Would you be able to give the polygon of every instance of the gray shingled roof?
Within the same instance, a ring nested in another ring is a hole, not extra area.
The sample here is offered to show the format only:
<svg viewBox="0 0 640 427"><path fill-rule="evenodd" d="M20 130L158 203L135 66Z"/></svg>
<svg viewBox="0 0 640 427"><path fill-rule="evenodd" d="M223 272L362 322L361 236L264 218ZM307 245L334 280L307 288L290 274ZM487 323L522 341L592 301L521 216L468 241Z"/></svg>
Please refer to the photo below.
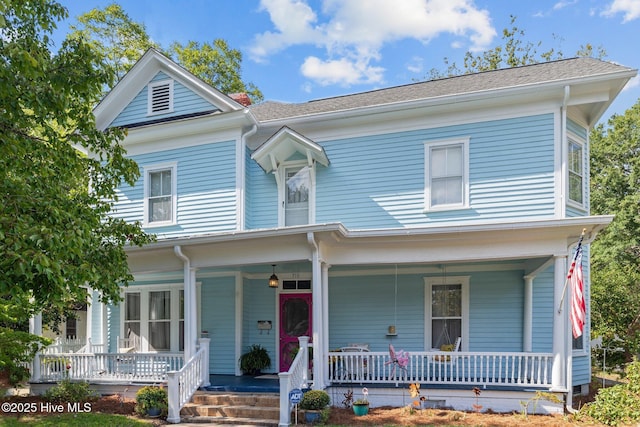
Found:
<svg viewBox="0 0 640 427"><path fill-rule="evenodd" d="M515 87L600 76L618 72L633 71L630 68L591 58L574 58L518 67L484 72L434 80L329 98L315 100L303 103L285 103L269 101L250 106L251 111L259 121L267 121L349 110L359 108L448 96Z"/></svg>

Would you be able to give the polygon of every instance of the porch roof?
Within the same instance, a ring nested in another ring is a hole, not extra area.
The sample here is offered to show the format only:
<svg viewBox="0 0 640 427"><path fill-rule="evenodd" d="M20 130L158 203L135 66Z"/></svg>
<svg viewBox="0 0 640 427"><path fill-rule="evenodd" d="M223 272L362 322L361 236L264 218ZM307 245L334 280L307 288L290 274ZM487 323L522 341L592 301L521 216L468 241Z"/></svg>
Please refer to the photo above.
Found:
<svg viewBox="0 0 640 427"><path fill-rule="evenodd" d="M311 260L314 244L320 247L322 260L330 265L412 263L474 262L488 260L503 260L567 255L571 246L577 242L583 229L586 229L585 244L591 242L601 230L613 220L613 216L590 216L562 219L552 219L511 222L496 222L438 225L428 227L350 230L341 223L334 223L278 228L227 232L177 238L167 238L145 246L127 248L130 267L133 274L181 270L184 264L174 253L174 247L179 246L190 259L192 268L227 267Z"/></svg>

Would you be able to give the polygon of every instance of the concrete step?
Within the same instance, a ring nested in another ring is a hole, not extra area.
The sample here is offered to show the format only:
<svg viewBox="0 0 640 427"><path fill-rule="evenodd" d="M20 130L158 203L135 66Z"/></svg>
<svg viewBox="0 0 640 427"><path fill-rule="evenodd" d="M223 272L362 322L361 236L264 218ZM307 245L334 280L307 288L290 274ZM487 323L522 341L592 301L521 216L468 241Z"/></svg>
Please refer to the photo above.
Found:
<svg viewBox="0 0 640 427"><path fill-rule="evenodd" d="M191 402L187 403L181 410L182 423L210 423L226 425L277 426L279 419L279 395L271 393L239 393L217 392L206 392L198 391L192 398Z"/></svg>

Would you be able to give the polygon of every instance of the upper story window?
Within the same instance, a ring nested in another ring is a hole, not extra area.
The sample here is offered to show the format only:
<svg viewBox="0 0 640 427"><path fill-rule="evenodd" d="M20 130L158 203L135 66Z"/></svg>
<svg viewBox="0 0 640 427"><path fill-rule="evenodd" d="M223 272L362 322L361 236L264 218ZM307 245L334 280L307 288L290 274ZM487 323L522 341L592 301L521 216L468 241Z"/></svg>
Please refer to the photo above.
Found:
<svg viewBox="0 0 640 427"><path fill-rule="evenodd" d="M568 154L568 185L569 201L579 204L580 206L584 205L585 168L584 167L583 144L573 139L569 139Z"/></svg>
<svg viewBox="0 0 640 427"><path fill-rule="evenodd" d="M148 86L148 115L152 115L173 112L173 80L163 80L161 81L151 82Z"/></svg>
<svg viewBox="0 0 640 427"><path fill-rule="evenodd" d="M425 144L425 205L427 210L442 210L468 207L468 166L469 160L468 151L469 139L429 142Z"/></svg>
<svg viewBox="0 0 640 427"><path fill-rule="evenodd" d="M311 169L308 165L303 167L285 168L285 183L284 206L285 226L302 225L310 223L309 216L310 211L309 207L311 188Z"/></svg>
<svg viewBox="0 0 640 427"><path fill-rule="evenodd" d="M147 226L153 226L170 225L176 222L177 181L176 163L158 165L144 168L145 201L145 211L144 224Z"/></svg>

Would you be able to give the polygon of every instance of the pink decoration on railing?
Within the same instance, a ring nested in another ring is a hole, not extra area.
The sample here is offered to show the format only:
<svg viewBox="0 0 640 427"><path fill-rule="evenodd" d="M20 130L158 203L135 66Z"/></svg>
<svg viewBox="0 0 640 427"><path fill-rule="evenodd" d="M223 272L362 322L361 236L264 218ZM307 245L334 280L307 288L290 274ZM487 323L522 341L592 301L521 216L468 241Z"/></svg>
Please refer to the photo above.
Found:
<svg viewBox="0 0 640 427"><path fill-rule="evenodd" d="M393 364L390 375L392 378L395 374L395 369L397 365L401 369L406 371L406 367L408 366L409 362L409 353L403 350L396 352L392 344L390 344L389 347L390 361L386 362L385 365Z"/></svg>

